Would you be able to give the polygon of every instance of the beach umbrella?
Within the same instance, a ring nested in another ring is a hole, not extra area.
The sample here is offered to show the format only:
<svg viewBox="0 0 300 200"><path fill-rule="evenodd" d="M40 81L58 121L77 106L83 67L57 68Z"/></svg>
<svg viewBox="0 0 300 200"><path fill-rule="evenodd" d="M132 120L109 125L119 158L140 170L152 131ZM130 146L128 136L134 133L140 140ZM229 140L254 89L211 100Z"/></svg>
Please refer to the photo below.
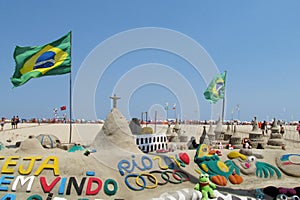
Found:
<svg viewBox="0 0 300 200"><path fill-rule="evenodd" d="M41 134L36 137L40 142L43 147L48 148L55 148L62 143L60 141L56 136L49 134Z"/></svg>

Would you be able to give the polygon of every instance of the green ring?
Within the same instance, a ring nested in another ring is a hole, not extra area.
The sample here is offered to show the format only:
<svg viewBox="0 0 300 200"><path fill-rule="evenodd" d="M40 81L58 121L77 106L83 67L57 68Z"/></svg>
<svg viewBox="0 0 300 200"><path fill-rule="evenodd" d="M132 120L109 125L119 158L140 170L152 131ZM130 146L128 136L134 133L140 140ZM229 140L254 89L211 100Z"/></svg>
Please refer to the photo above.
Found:
<svg viewBox="0 0 300 200"><path fill-rule="evenodd" d="M37 199L38 200L42 200L42 197L41 196L36 194L37 195L32 195L26 199L28 200L32 200Z"/></svg>
<svg viewBox="0 0 300 200"><path fill-rule="evenodd" d="M168 179L168 182L175 184L179 184L183 182L183 178L182 175L177 173L177 172L174 172L178 174L177 175L181 178L179 181L180 182L171 181L173 180ZM164 171L164 173L163 171L161 175L164 180L166 180L165 175L167 175L167 173L172 173L173 175L173 172L171 171Z"/></svg>
<svg viewBox="0 0 300 200"><path fill-rule="evenodd" d="M105 194L110 195L108 196L115 195L118 189L118 185L116 181L112 179L107 179L104 184L104 190ZM108 185L108 184L112 184L114 187L114 189L113 190L109 190Z"/></svg>

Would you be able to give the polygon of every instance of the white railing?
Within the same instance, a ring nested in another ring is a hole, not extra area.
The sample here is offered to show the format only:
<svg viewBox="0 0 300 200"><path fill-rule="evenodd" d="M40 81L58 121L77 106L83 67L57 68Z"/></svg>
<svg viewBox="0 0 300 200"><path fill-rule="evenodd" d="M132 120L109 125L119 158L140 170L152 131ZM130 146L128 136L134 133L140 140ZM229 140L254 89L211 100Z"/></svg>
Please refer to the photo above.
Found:
<svg viewBox="0 0 300 200"><path fill-rule="evenodd" d="M167 143L167 139L166 134L157 133L155 134L148 134L134 135L135 141L138 146L142 151L147 152L152 152L158 150L167 150L168 148Z"/></svg>

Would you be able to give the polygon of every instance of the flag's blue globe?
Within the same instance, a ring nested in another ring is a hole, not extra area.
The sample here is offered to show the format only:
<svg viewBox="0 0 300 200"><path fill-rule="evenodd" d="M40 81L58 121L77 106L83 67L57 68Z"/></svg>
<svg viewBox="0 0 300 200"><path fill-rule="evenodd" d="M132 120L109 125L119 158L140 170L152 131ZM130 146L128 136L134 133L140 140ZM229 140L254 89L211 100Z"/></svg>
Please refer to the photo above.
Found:
<svg viewBox="0 0 300 200"><path fill-rule="evenodd" d="M46 68L48 68L54 65L55 63L55 58L54 58L56 54L55 52L51 51L47 51L40 55L36 61L33 69Z"/></svg>
<svg viewBox="0 0 300 200"><path fill-rule="evenodd" d="M224 85L224 83L223 82L219 82L217 83L216 84L216 91L218 92L218 96L221 97L223 90L222 89Z"/></svg>

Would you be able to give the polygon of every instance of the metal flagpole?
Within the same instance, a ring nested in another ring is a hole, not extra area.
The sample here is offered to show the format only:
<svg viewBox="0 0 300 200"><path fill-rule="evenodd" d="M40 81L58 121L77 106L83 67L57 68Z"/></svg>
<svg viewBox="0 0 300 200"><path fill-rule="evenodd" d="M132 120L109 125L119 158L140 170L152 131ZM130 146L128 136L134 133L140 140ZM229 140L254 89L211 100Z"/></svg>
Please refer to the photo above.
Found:
<svg viewBox="0 0 300 200"><path fill-rule="evenodd" d="M225 86L224 91L223 103L222 108L222 125L224 121L224 116L225 102L225 98L226 94L225 96L226 92L226 81L227 71L225 71L224 88Z"/></svg>
<svg viewBox="0 0 300 200"><path fill-rule="evenodd" d="M70 92L69 90L70 94L69 92L70 97L69 102L70 105L69 106L70 119L69 128L70 129L69 136L69 143L71 143L72 139L72 66L71 64L70 77L70 84L69 82L70 86ZM72 32L70 32L70 58L72 62L72 55L71 57L72 51Z"/></svg>
<svg viewBox="0 0 300 200"><path fill-rule="evenodd" d="M146 116L146 126L147 128L148 116L148 112L145 112Z"/></svg>
<svg viewBox="0 0 300 200"><path fill-rule="evenodd" d="M224 95L222 108L222 125L224 121L224 114L225 100L225 92Z"/></svg>
<svg viewBox="0 0 300 200"><path fill-rule="evenodd" d="M157 111L155 111L155 124L154 133L156 133L157 121Z"/></svg>

